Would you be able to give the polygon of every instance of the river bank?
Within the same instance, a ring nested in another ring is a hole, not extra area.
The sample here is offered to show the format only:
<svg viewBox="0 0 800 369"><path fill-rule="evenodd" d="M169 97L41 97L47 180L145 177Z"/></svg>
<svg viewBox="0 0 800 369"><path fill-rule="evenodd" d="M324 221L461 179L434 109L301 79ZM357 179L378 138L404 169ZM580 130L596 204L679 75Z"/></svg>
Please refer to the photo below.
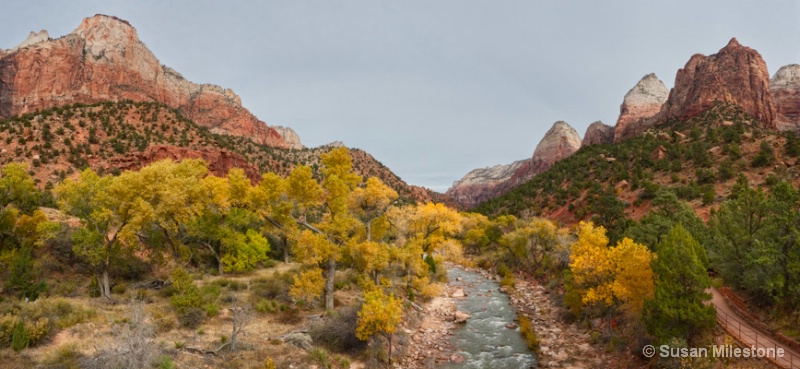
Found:
<svg viewBox="0 0 800 369"><path fill-rule="evenodd" d="M536 354L539 368L599 368L608 367L609 359L599 348L592 345L590 336L573 325L560 320L558 307L551 302L543 286L536 283L520 279L517 284L517 288L508 295L511 304L517 312L525 315L533 323L533 327L540 339L540 352ZM406 327L406 332L409 336L409 345L406 352L406 360L402 367L410 369L423 369L444 367L450 363L459 363L465 359L452 344L458 325L454 322L457 304L463 299L464 289L452 280L441 294L425 305L420 321L413 327ZM489 280L500 280L496 275L480 269L451 266L449 268L461 268L471 273L476 273ZM497 326L497 330L509 330L509 327ZM482 293L500 293L500 291L487 291Z"/></svg>

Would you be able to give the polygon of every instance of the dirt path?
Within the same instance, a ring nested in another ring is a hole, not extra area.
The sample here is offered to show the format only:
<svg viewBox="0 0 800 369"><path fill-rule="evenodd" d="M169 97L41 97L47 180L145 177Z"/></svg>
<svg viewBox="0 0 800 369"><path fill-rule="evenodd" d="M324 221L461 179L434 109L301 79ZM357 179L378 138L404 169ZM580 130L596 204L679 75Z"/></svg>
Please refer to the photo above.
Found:
<svg viewBox="0 0 800 369"><path fill-rule="evenodd" d="M792 349L752 326L736 314L725 301L723 296L713 287L706 291L712 294L712 298L711 303L716 307L717 313L717 319L720 325L731 335L748 347L751 347L776 350L781 348L785 351L783 357L768 357L769 360L781 367L792 369L800 369L800 353Z"/></svg>

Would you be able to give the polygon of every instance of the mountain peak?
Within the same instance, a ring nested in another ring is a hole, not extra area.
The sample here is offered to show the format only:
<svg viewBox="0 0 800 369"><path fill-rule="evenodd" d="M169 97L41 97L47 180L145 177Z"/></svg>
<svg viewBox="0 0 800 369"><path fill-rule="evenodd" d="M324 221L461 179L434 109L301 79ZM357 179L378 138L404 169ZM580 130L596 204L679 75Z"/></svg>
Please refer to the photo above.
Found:
<svg viewBox="0 0 800 369"><path fill-rule="evenodd" d="M686 120L698 115L707 109L721 102L737 105L746 113L754 117L758 125L764 128L772 129L776 128L774 121L775 117L775 105L769 85L769 76L766 64L761 55L755 50L741 44L734 38L716 54L708 56L696 55L689 59L684 68L680 69L676 75L674 86L664 107L656 119L658 125L671 119Z"/></svg>
<svg viewBox="0 0 800 369"><path fill-rule="evenodd" d="M72 33L81 37L86 41L85 51L97 60L105 59L112 62L116 57L122 57L122 55L114 55L120 53L124 54L129 45L141 43L136 30L129 22L113 16L103 15L98 14L94 16L85 18L77 28Z"/></svg>
<svg viewBox="0 0 800 369"><path fill-rule="evenodd" d="M583 138L581 147L598 144L608 144L613 142L614 136L614 127L605 124L601 121L595 121L588 126Z"/></svg>
<svg viewBox="0 0 800 369"><path fill-rule="evenodd" d="M579 149L581 145L581 139L577 131L567 123L563 121L556 121L553 125L546 133L535 149L532 159L546 161L551 164L562 159L570 155Z"/></svg>
<svg viewBox="0 0 800 369"><path fill-rule="evenodd" d="M731 48L742 47L742 46L735 37L734 37L730 39L728 43L725 47L727 50L727 48Z"/></svg>

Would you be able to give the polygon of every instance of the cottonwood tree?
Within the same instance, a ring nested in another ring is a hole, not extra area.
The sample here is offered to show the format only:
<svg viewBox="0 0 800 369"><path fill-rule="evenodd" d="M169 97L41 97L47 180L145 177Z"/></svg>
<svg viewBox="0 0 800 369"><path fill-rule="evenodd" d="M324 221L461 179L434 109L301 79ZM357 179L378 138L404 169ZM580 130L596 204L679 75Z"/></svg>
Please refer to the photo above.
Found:
<svg viewBox="0 0 800 369"><path fill-rule="evenodd" d="M388 341L389 353L389 366L392 362L393 336L398 326L402 320L402 300L392 295L386 295L381 288L377 288L371 291L365 292L363 305L358 314L358 324L356 330L356 336L362 340L366 340L375 335L380 334L386 337Z"/></svg>
<svg viewBox="0 0 800 369"><path fill-rule="evenodd" d="M252 210L252 199L253 187L242 169L233 168L225 178L210 176L203 179L201 186L206 194L200 214L189 224L189 233L196 237L197 241L211 251L217 261L219 274L252 270L261 262L268 259L269 243L259 230L262 225L262 220L256 212Z"/></svg>
<svg viewBox="0 0 800 369"><path fill-rule="evenodd" d="M77 255L84 257L89 263L100 268L100 294L108 300L111 296L109 274L112 257L126 252L137 250L136 233L143 217L147 216L148 207L142 201L137 199L137 188L128 186L127 182L119 177L100 176L91 169L86 169L75 179L67 179L54 189L59 205L63 211L80 219L81 227L76 230L73 236L73 249Z"/></svg>
<svg viewBox="0 0 800 369"><path fill-rule="evenodd" d="M432 272L436 272L437 264L434 257L437 248L450 239L461 233L462 228L461 215L443 204L430 203L410 205L399 208L393 208L387 214L387 218L393 229L397 247L396 256L403 268L406 279L406 288L411 294L414 290L421 292L430 284L428 275Z"/></svg>
<svg viewBox="0 0 800 369"><path fill-rule="evenodd" d="M135 226L141 230L138 234L139 239L147 242L152 248L164 241L173 257L179 260L188 258L193 250L185 244L187 233L187 225L199 216L209 198L203 188L202 181L208 174L207 164L200 159L177 162L167 159L150 164L137 171L126 171L116 179L138 195L133 201L140 203L140 213L136 220Z"/></svg>
<svg viewBox="0 0 800 369"><path fill-rule="evenodd" d="M398 194L376 177L369 177L363 187L357 187L350 193L349 202L349 208L354 215L364 226L364 234L362 240L353 239L350 243L350 256L355 267L360 271L370 276L376 285L379 281L380 273L389 265L391 252L388 244L383 241L388 225L385 214L398 198ZM372 227L376 223L378 227ZM377 228L377 232L372 231Z"/></svg>
<svg viewBox="0 0 800 369"><path fill-rule="evenodd" d="M509 249L510 253L517 262L525 266L528 272L532 274L538 271L543 265L549 255L555 250L558 243L562 236L562 231L551 222L545 219L539 218L534 218L528 221L522 220L517 222L516 229L503 235L500 243Z"/></svg>
<svg viewBox="0 0 800 369"><path fill-rule="evenodd" d="M334 307L334 279L338 261L344 254L348 243L354 235L358 221L348 207L348 198L350 194L363 179L353 172L351 156L346 148L336 148L321 156L323 180L321 184L314 179L309 167L299 166L289 175L287 188L288 198L295 204L295 221L304 231L294 233L297 240L314 240L310 243L296 242L295 252L301 262L313 268L319 268L325 279L323 288L325 308L331 311Z"/></svg>
<svg viewBox="0 0 800 369"><path fill-rule="evenodd" d="M639 244L628 238L623 238L614 246L609 248L605 230L602 226L596 227L591 223L581 222L579 226L577 241L571 246L570 265L572 276L571 293L580 296L582 303L601 311L612 313L617 307L621 308L631 322L638 322L641 318L644 301L654 295L654 278L651 265L653 255L646 246Z"/></svg>

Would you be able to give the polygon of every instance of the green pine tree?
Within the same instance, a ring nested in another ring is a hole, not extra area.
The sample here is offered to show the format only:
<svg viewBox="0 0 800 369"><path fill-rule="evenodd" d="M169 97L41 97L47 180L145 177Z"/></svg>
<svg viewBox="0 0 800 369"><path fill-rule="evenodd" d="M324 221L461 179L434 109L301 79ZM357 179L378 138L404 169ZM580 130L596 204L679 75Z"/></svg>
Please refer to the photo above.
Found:
<svg viewBox="0 0 800 369"><path fill-rule="evenodd" d="M710 279L707 274L704 259L705 249L679 224L672 229L657 246L657 257L653 263L653 268L657 281L654 297L645 303L644 316L648 332L663 343L674 337L688 339L715 324L715 309L703 303L711 298L705 291L710 285Z"/></svg>

